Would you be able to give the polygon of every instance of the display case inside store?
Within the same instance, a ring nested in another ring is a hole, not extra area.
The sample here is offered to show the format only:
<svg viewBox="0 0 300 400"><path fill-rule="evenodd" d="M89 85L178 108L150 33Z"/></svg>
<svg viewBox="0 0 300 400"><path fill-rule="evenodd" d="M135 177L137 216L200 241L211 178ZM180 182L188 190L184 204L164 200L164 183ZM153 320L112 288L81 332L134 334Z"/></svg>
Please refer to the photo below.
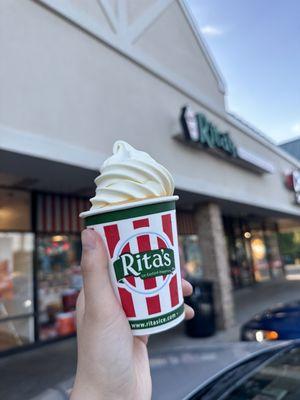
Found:
<svg viewBox="0 0 300 400"><path fill-rule="evenodd" d="M82 286L82 280L80 267L81 247L79 235L38 235L37 241L38 265L38 290L39 312L39 336L41 340L45 340L61 336L69 335L75 333L75 309L77 297Z"/></svg>

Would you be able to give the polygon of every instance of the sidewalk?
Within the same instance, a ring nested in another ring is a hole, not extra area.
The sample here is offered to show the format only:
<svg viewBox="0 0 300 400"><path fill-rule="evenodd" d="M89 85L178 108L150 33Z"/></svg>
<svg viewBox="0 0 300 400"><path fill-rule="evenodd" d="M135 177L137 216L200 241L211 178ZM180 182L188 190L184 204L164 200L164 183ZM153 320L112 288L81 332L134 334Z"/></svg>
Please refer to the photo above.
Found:
<svg viewBox="0 0 300 400"><path fill-rule="evenodd" d="M199 339L187 337L184 333L184 324L180 325L179 327L161 334L150 337L150 351L158 351L162 348L171 348L175 346L195 346L195 344L205 342L209 343L230 342L234 342L239 341L239 332L240 326L257 313L277 304L288 302L294 300L300 300L300 280L291 281L285 280L279 280L277 281L261 283L251 287L238 290L234 294L236 317L235 325L228 330L219 332L212 337Z"/></svg>
<svg viewBox="0 0 300 400"><path fill-rule="evenodd" d="M71 385L75 373L76 357L76 338L66 340L0 359L0 399L17 400L30 400L48 388L53 388L61 382L67 382L64 387ZM177 328L161 334L151 336L149 343L150 355L162 349L171 349L175 347L193 347L199 343L207 343L211 344L223 342L233 342L238 340L240 324L246 321L257 312L277 303L300 299L300 281L277 281L270 283L262 283L250 288L243 289L235 293L236 317L236 323L234 327L224 332L218 332L215 336L205 339L197 339L185 337L183 323ZM43 400L48 398L43 396Z"/></svg>
<svg viewBox="0 0 300 400"><path fill-rule="evenodd" d="M27 400L31 399L48 388L54 387L60 383L69 379L75 374L76 362L76 339L72 338L38 348L2 358L0 358L0 399L11 400Z"/></svg>

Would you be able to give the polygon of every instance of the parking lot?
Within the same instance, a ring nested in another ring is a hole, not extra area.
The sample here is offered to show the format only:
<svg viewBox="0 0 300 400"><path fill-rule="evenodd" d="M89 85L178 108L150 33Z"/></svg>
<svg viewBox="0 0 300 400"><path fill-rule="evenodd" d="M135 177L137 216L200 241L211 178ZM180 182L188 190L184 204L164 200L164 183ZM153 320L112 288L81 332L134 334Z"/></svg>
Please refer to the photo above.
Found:
<svg viewBox="0 0 300 400"><path fill-rule="evenodd" d="M22 399L27 400L31 399L47 389L55 387L63 382L63 388L72 384L72 378L75 374L76 352L76 340L73 338L0 359L1 378L0 389L0 398L6 398L12 400L19 400L22 392ZM176 347L187 349L196 346L200 348L205 344L212 348L224 342L237 342L239 337L239 326L257 312L277 303L300 298L299 289L299 282L295 280L281 280L268 283L262 283L250 288L241 289L235 293L236 325L227 331L219 332L214 336L204 339L196 339L187 337L184 333L184 324L168 332L152 336L149 345L150 354L155 358L159 352L171 350Z"/></svg>

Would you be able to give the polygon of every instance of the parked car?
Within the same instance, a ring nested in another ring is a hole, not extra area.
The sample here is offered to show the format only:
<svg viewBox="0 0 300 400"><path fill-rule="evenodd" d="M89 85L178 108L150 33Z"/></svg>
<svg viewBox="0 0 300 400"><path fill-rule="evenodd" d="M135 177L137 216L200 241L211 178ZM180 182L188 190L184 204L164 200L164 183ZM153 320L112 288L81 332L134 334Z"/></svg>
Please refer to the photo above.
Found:
<svg viewBox="0 0 300 400"><path fill-rule="evenodd" d="M282 344L263 350L232 366L221 372L216 376L196 389L184 398L184 400L296 400L300 399L300 341Z"/></svg>
<svg viewBox="0 0 300 400"><path fill-rule="evenodd" d="M254 341L261 342L266 341L300 339L300 301L295 301L289 303L278 305L254 316L251 320L244 324L241 328L240 335L242 341Z"/></svg>
<svg viewBox="0 0 300 400"><path fill-rule="evenodd" d="M150 363L153 386L153 400L181 400L199 386L209 379L235 362L240 361L264 347L268 347L268 345L251 342L229 343L206 343L198 340L196 343L182 346L170 347L168 349L150 353Z"/></svg>

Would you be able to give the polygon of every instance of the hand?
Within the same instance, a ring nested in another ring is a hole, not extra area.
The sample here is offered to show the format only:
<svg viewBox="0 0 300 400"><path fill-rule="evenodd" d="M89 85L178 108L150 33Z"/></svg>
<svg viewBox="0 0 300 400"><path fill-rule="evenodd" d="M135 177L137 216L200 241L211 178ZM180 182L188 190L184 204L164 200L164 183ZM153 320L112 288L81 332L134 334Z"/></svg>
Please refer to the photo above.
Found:
<svg viewBox="0 0 300 400"><path fill-rule="evenodd" d="M71 396L71 400L117 400L121 399L128 400L146 400L151 399L151 380L147 347L148 336L133 336L124 312L114 293L109 277L107 265L108 261L105 247L101 238L96 232L90 229L82 231L82 245L83 249L81 266L83 275L84 285L77 302L77 321L78 355L77 369L74 387ZM192 287L187 281L183 280L183 292L185 296L192 294ZM194 311L185 304L185 314L187 319L193 318Z"/></svg>

